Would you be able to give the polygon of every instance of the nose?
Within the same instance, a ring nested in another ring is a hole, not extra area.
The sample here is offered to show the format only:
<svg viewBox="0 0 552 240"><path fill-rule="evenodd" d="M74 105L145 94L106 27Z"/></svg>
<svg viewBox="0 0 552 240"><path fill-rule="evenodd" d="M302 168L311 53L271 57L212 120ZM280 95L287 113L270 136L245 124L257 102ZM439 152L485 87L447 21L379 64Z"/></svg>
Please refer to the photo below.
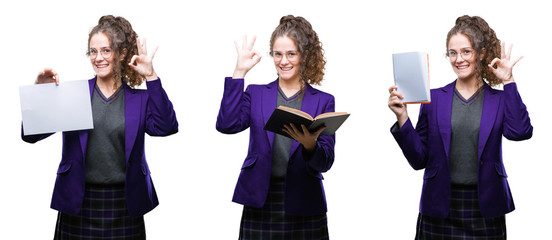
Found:
<svg viewBox="0 0 552 240"><path fill-rule="evenodd" d="M99 62L103 61L104 60L104 56L103 58L102 54L98 53L95 58L94 61Z"/></svg>
<svg viewBox="0 0 552 240"><path fill-rule="evenodd" d="M280 63L285 65L285 64L289 63L289 60L286 54L283 54L282 58L280 62Z"/></svg>
<svg viewBox="0 0 552 240"><path fill-rule="evenodd" d="M457 54L455 62L460 63L465 61L465 60L461 54Z"/></svg>

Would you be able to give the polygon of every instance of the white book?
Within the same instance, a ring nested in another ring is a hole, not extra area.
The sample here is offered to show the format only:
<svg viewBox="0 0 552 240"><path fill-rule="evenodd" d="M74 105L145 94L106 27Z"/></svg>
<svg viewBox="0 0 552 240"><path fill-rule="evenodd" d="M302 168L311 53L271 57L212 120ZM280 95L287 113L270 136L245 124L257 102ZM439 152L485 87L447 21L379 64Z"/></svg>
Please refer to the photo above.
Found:
<svg viewBox="0 0 552 240"><path fill-rule="evenodd" d="M427 53L421 52L408 52L404 53L397 53L393 54L393 67L395 84L398 90L403 96L402 102L405 104L412 103L427 103L431 102L429 79L429 57Z"/></svg>
<svg viewBox="0 0 552 240"><path fill-rule="evenodd" d="M20 96L24 135L28 135L46 133L51 133L61 131L70 131L88 129L93 129L93 123L90 94L89 84L87 80L79 81L61 81L58 87L55 83L38 84L20 87Z"/></svg>

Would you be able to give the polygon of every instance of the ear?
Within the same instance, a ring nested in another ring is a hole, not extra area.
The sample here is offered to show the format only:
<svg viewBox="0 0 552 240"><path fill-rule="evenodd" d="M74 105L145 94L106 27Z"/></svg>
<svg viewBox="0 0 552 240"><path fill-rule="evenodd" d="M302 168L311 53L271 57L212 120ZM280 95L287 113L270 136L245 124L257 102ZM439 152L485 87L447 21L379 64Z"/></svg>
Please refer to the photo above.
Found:
<svg viewBox="0 0 552 240"><path fill-rule="evenodd" d="M480 55L480 60L481 62L484 58L486 54L486 48L482 48Z"/></svg>
<svg viewBox="0 0 552 240"><path fill-rule="evenodd" d="M125 57L127 53L127 49L125 48L123 48L119 56L119 58L121 61L124 60Z"/></svg>

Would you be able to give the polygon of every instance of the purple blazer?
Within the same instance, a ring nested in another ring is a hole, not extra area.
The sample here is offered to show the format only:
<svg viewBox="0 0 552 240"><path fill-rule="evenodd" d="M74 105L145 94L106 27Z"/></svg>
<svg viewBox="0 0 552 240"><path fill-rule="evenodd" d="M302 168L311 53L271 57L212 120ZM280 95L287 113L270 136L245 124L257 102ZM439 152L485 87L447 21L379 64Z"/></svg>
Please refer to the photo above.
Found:
<svg viewBox="0 0 552 240"><path fill-rule="evenodd" d="M274 133L262 129L277 105L277 98L278 80L266 85L249 85L244 93L244 80L227 77L225 81L224 92L215 128L221 133L232 134L250 128L249 148L234 192L233 201L250 207L261 208L264 204L267 197L271 175L272 157ZM315 152L309 155L298 141L292 140L285 184L285 213L292 215L313 215L326 213L327 209L322 182L323 177L321 173L329 170L333 164L334 158L335 135L318 136ZM301 110L308 113L312 116L316 116L322 113L334 111L334 97L327 93L317 90L306 84Z"/></svg>
<svg viewBox="0 0 552 240"><path fill-rule="evenodd" d="M451 182L449 164L449 152L451 140L451 112L455 81L442 88L430 90L432 102L421 106L418 122L415 130L409 120L397 131L392 131L393 135L411 166L417 170L425 168L420 208L420 212L425 215L442 218L447 217L449 213L451 193ZM479 169L478 174L478 190L480 210L484 217L494 217L503 215L515 209L502 158L501 142L503 136L510 140L520 141L531 138L533 129L526 108L518 92L516 83L504 85L504 91L492 89L485 83L485 93L480 126L478 152Z"/></svg>
<svg viewBox="0 0 552 240"><path fill-rule="evenodd" d="M150 172L146 161L144 149L144 139L145 133L152 136L166 136L178 132L178 124L172 104L162 87L160 79L146 82L147 90L132 89L127 84L123 83L125 98L125 139L126 169L125 192L128 211L131 217L139 217L150 211L158 205L158 199L150 176ZM85 177L85 160L88 136L88 130L63 132L63 145L61 162L59 166L51 204L51 208L66 213L75 215L79 213L84 199ZM23 141L34 143L53 134L54 133L22 136ZM96 77L89 81L90 93L92 97Z"/></svg>

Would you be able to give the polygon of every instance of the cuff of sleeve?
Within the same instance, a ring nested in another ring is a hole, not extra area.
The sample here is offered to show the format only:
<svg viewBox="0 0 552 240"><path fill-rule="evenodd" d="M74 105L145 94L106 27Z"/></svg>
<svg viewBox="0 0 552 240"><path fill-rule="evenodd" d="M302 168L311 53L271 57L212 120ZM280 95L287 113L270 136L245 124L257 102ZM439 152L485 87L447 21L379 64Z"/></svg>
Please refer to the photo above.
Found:
<svg viewBox="0 0 552 240"><path fill-rule="evenodd" d="M160 78L159 77L155 80L150 81L146 81L146 85L147 89L151 89L160 88L162 87Z"/></svg>
<svg viewBox="0 0 552 240"><path fill-rule="evenodd" d="M302 153L305 160L305 162L309 162L317 152L320 147L318 140L315 145L314 151L310 152L306 149L304 147L301 143L301 146L300 146L302 149Z"/></svg>
<svg viewBox="0 0 552 240"><path fill-rule="evenodd" d="M507 91L517 91L517 87L516 82L514 82L504 85L504 89L505 93Z"/></svg>
<svg viewBox="0 0 552 240"><path fill-rule="evenodd" d="M225 80L228 80L226 81L231 80L244 80L244 78L235 78L235 79L231 77L225 77Z"/></svg>
<svg viewBox="0 0 552 240"><path fill-rule="evenodd" d="M398 123L399 122L395 122L392 126L390 130L391 133L394 134L398 134L402 132L404 132L409 128L413 128L410 118L408 118L406 122L405 122L401 128L399 128Z"/></svg>

